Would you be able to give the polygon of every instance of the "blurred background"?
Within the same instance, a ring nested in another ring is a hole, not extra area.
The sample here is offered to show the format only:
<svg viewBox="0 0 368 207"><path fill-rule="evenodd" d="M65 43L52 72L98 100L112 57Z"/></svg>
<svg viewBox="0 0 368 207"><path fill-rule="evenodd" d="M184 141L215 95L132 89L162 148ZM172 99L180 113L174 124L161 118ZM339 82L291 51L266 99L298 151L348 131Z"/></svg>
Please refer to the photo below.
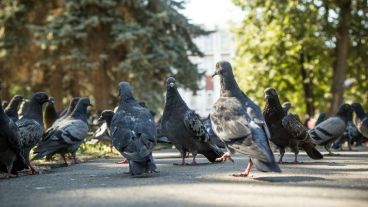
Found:
<svg viewBox="0 0 368 207"><path fill-rule="evenodd" d="M215 63L220 60L227 60L232 62L239 83L242 89L259 104L263 105L263 90L267 87L273 87L278 90L282 101L289 101L294 104L296 113L311 117L322 111L333 113L341 103L358 101L368 108L368 0L205 0L180 1L172 0L0 0L0 78L3 85L2 98L8 101L14 94L21 94L29 97L34 91L44 91L56 98L56 108L63 108L73 96L88 96L93 100L96 109L113 109L117 102L117 82L128 81L132 84L136 98L147 103L148 107L157 112L162 111L165 91L164 80L172 74L180 84L182 94L187 103L201 115L206 116L219 94L219 81L210 77L214 70Z"/></svg>

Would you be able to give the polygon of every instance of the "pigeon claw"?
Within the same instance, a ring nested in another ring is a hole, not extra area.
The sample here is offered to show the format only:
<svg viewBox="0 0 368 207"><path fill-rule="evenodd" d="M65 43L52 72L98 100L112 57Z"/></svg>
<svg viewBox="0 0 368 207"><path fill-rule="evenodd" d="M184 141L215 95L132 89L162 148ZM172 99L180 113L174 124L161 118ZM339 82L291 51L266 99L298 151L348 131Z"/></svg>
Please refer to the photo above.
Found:
<svg viewBox="0 0 368 207"><path fill-rule="evenodd" d="M225 152L227 153L224 153L222 157L217 158L216 161L220 162L224 162L228 160L229 160L234 163L234 161L231 156L229 152Z"/></svg>
<svg viewBox="0 0 368 207"><path fill-rule="evenodd" d="M248 177L249 173L250 172L244 172L237 174L233 174L234 177Z"/></svg>
<svg viewBox="0 0 368 207"><path fill-rule="evenodd" d="M128 160L126 159L124 159L120 161L115 164L127 164L128 162Z"/></svg>

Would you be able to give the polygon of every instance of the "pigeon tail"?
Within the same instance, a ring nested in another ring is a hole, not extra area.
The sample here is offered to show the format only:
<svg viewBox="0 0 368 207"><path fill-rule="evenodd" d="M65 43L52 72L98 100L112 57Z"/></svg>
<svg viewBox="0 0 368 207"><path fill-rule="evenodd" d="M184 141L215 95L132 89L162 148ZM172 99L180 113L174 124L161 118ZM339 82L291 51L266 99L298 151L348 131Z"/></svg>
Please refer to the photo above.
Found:
<svg viewBox="0 0 368 207"><path fill-rule="evenodd" d="M323 159L323 155L317 150L313 144L309 143L303 143L302 145L302 142L299 146L306 152L309 157L315 160Z"/></svg>

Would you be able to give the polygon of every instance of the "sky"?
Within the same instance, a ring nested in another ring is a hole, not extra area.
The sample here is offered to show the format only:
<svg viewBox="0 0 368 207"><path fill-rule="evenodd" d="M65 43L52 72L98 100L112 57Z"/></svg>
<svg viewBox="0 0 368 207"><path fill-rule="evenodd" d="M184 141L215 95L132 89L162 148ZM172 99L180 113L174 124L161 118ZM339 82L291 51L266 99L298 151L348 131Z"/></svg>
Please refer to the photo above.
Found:
<svg viewBox="0 0 368 207"><path fill-rule="evenodd" d="M190 23L201 24L208 28L213 28L217 26L225 28L230 25L227 23L230 21L234 23L240 23L244 15L240 8L234 5L231 0L188 0L188 3L186 4L186 8L182 13L188 17L192 21Z"/></svg>

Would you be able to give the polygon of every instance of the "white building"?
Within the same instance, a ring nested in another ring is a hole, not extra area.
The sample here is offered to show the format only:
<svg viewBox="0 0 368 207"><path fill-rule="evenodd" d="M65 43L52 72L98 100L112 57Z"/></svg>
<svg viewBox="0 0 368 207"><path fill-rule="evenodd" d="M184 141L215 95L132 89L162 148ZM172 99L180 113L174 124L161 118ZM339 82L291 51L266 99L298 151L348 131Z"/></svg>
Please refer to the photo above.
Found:
<svg viewBox="0 0 368 207"><path fill-rule="evenodd" d="M215 29L217 31L207 36L200 37L194 40L195 42L200 49L205 55L202 57L192 57L191 60L196 63L201 71L205 71L206 75L201 81L200 84L201 91L200 89L195 96L193 92L185 90L180 90L180 93L190 108L194 110L203 117L207 116L210 112L213 103L219 96L220 90L220 86L219 82L218 77L213 79L211 77L215 70L215 65L218 61L223 60L231 61L235 51L233 42L230 31L223 29Z"/></svg>

